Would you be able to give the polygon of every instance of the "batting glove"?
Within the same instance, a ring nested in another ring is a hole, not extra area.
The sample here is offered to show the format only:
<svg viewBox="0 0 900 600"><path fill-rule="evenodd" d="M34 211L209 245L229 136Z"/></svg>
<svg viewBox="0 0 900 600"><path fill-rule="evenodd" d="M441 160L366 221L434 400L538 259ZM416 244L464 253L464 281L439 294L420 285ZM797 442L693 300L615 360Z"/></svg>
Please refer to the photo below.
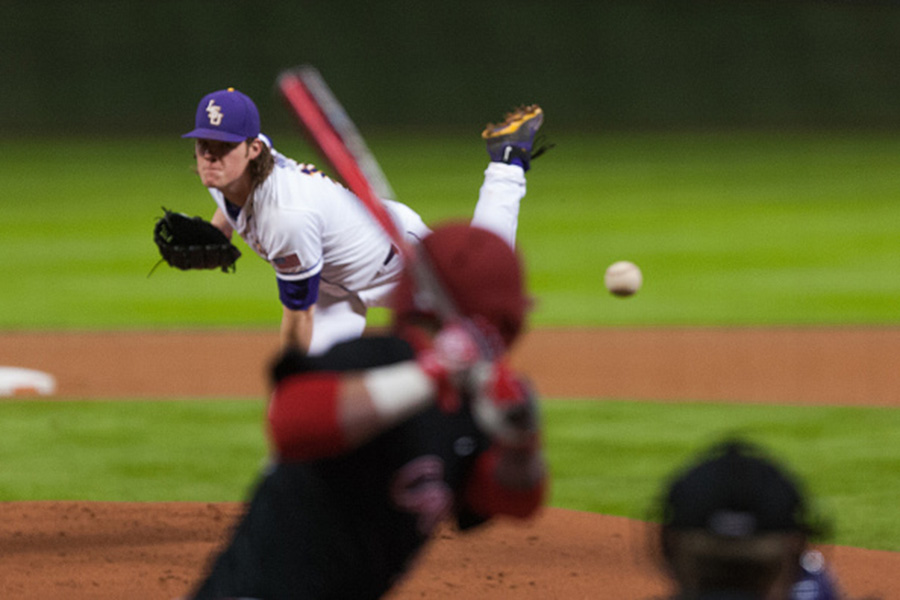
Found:
<svg viewBox="0 0 900 600"><path fill-rule="evenodd" d="M502 360L491 363L481 362L472 371L473 384L475 388L475 395L472 406L473 416L479 427L494 440L508 447L519 448L532 447L537 441L539 426L539 417L536 398L530 385L519 376Z"/></svg>
<svg viewBox="0 0 900 600"><path fill-rule="evenodd" d="M479 361L480 353L477 332L470 322L461 320L444 326L432 340L431 346L417 355L417 360L422 370L438 385L438 406L446 412L457 412L460 406L458 389L467 378L467 373Z"/></svg>

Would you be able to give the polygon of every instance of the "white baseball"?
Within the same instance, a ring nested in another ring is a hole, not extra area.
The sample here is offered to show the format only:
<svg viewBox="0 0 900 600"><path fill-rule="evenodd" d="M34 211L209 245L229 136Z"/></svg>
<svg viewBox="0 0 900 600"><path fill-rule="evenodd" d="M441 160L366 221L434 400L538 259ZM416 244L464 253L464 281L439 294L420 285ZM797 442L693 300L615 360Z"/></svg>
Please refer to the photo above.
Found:
<svg viewBox="0 0 900 600"><path fill-rule="evenodd" d="M606 270L604 280L606 288L614 295L623 297L630 296L637 292L642 285L643 279L641 271L638 266L629 261L618 261L609 266Z"/></svg>

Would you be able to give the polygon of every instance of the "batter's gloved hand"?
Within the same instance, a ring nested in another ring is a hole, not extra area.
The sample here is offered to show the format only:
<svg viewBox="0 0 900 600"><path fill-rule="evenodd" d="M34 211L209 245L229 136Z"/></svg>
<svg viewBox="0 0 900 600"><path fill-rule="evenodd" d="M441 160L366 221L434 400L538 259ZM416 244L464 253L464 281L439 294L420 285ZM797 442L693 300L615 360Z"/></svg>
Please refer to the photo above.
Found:
<svg viewBox="0 0 900 600"><path fill-rule="evenodd" d="M456 412L460 408L459 389L467 379L468 371L479 361L481 354L478 338L479 333L471 322L461 319L444 326L433 339L430 346L417 354L417 362L425 373L438 384L438 406L446 412Z"/></svg>
<svg viewBox="0 0 900 600"><path fill-rule="evenodd" d="M475 393L472 404L472 413L476 423L493 440L508 447L519 448L528 448L537 443L540 425L540 421L536 396L530 384L522 377L516 374L505 361L499 360L491 363L485 362L480 363L473 369L472 376Z"/></svg>
<svg viewBox="0 0 900 600"><path fill-rule="evenodd" d="M164 215L158 219L154 227L153 238L164 261L171 266L183 270L220 268L223 272L234 271L236 261L241 255L239 249L233 245L224 233L215 226L199 217L190 217L182 213L173 212L163 207Z"/></svg>

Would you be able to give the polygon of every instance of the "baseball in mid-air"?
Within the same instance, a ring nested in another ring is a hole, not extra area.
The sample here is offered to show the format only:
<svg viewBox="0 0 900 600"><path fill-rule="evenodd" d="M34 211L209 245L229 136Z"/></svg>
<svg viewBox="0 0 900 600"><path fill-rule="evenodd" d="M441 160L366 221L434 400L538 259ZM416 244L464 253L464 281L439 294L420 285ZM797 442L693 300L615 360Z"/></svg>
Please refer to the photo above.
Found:
<svg viewBox="0 0 900 600"><path fill-rule="evenodd" d="M642 273L639 267L635 264L629 261L617 261L609 266L605 273L604 282L607 289L614 295L621 297L625 297L633 295L641 288L643 281Z"/></svg>

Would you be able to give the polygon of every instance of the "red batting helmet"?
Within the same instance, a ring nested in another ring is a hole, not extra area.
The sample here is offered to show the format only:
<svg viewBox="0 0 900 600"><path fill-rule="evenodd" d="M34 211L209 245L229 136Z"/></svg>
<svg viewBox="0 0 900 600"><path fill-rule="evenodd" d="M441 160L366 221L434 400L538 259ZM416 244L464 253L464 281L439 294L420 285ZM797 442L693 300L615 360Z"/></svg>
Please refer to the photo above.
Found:
<svg viewBox="0 0 900 600"><path fill-rule="evenodd" d="M487 230L465 224L450 223L436 228L418 246L420 255L432 269L443 289L449 295L455 309L461 316L490 323L509 348L522 330L529 303L524 287L524 275L521 261L517 254L502 238ZM407 274L402 280L394 299L397 323L409 322L415 318L438 318L438 313L426 295L415 293L411 279Z"/></svg>

